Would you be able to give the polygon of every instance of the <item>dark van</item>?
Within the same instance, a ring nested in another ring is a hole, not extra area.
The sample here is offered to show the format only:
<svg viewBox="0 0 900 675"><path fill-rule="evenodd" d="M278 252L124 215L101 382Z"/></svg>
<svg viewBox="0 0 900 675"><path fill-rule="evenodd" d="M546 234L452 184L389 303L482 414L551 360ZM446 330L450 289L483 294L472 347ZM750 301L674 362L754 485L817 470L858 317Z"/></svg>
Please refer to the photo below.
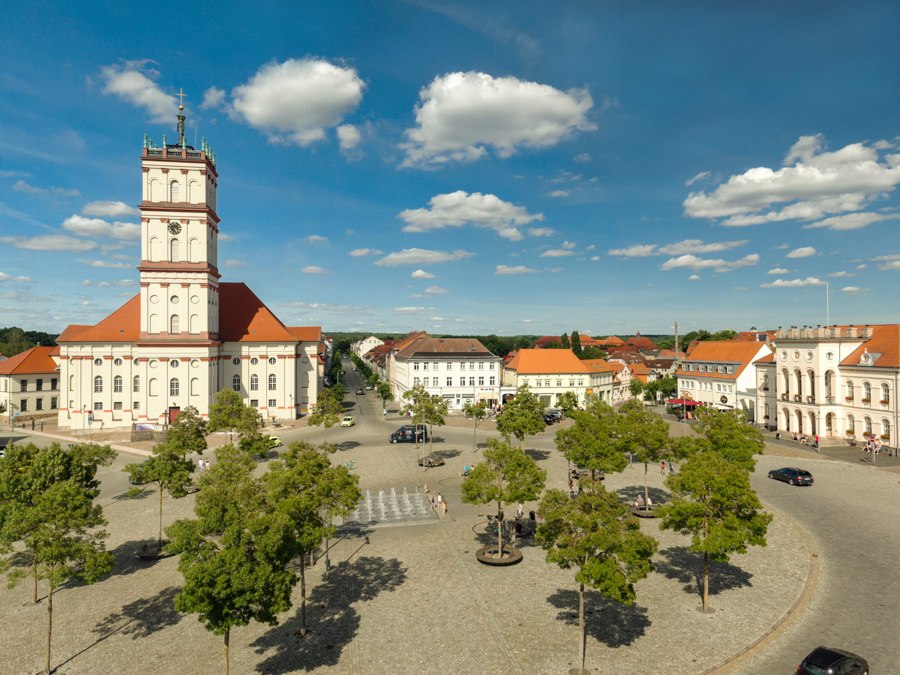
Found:
<svg viewBox="0 0 900 675"><path fill-rule="evenodd" d="M423 425L404 425L398 429L389 436L389 443L395 443L410 442L410 443L427 441L428 437L427 428Z"/></svg>

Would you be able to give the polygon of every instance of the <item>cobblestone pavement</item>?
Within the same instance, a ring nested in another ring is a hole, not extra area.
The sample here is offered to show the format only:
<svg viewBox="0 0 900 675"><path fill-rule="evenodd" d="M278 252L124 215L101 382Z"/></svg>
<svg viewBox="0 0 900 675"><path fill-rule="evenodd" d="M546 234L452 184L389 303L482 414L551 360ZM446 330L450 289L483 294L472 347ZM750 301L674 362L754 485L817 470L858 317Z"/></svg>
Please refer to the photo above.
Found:
<svg viewBox="0 0 900 675"><path fill-rule="evenodd" d="M543 551L529 542L520 542L525 560L515 567L499 569L482 566L474 559L475 550L487 542L484 524L489 509L460 503L461 469L481 457L473 445L471 421L451 416L428 448L386 444L387 434L405 419L383 413L371 394L354 403L357 427L329 430L329 441L339 444L334 463L355 462L363 491L421 490L425 483L448 503L448 514L393 527L381 526L345 535L331 543L332 570L326 576L322 557L307 573L310 635L299 639L297 608L285 614L276 628L254 624L231 632L231 672L410 673L562 673L576 664L578 651L577 588L573 573L546 563ZM785 514L796 506L773 495L776 517L768 536L769 545L732 558L730 564L712 565L710 614L699 613L698 576L701 560L687 551L687 538L659 530L656 520L642 520L641 527L661 541L653 575L637 584L637 604L627 608L587 592L587 665L596 673L654 672L664 666L667 673L702 673L721 665L771 630L801 596L811 566L801 533ZM136 500L124 497L129 487L121 468L141 456L121 454L112 467L102 469L101 500L110 523L109 547L118 555L115 575L95 585L63 588L54 598L54 664L66 673L213 673L221 671L222 639L206 631L194 616L180 616L171 603L182 582L175 557L149 563L135 557L142 544L156 541L157 498L152 490ZM43 662L46 621L45 601L32 605L28 585L0 590L0 623L5 627L0 642L0 673L37 673ZM527 441L528 450L548 472L548 487L566 488L566 462L551 444L556 427ZM624 473L607 477L607 488L632 497L644 482L644 465L631 465ZM274 429L287 442L304 439L320 443L322 432L299 424ZM164 499L165 523L192 515L193 496L178 500ZM416 465L417 456L432 451L445 458L445 466L424 470ZM663 477L654 465L647 475L652 497L664 497ZM478 427L477 442L493 434L491 420ZM228 440L213 436L211 446Z"/></svg>

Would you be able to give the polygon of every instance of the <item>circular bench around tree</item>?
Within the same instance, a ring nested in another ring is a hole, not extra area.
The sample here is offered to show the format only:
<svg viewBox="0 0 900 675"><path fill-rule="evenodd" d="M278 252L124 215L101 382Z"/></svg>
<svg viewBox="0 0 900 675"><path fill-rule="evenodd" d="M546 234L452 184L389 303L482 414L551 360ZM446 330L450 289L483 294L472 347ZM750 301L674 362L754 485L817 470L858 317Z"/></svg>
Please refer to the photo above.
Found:
<svg viewBox="0 0 900 675"><path fill-rule="evenodd" d="M496 544L483 547L476 551L476 559L481 563L490 566L508 566L520 563L523 557L521 551L514 547L508 545L504 545L502 551L502 556L498 557L496 554L498 549Z"/></svg>
<svg viewBox="0 0 900 675"><path fill-rule="evenodd" d="M632 514L641 518L657 518L656 510L660 504L655 504L648 505L632 505L629 507Z"/></svg>

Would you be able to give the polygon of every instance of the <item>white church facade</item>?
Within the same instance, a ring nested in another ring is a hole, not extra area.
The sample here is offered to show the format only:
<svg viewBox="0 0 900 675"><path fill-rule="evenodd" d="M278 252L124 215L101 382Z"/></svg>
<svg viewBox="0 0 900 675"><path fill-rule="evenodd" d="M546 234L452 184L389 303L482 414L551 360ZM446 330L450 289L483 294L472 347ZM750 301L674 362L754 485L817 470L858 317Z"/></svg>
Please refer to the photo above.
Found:
<svg viewBox="0 0 900 675"><path fill-rule="evenodd" d="M240 393L245 403L259 410L264 419L295 418L314 404L323 381L322 339L320 327L286 327L245 284L220 282L217 252L220 220L215 206L218 178L214 154L204 140L199 151L185 144L183 111L178 116L179 143L157 147L146 139L140 163L142 171L140 293L96 325L69 325L59 337L59 426L80 429L89 424L109 428L144 423L163 424L175 417L181 409L193 405L205 418L218 390L229 387Z"/></svg>

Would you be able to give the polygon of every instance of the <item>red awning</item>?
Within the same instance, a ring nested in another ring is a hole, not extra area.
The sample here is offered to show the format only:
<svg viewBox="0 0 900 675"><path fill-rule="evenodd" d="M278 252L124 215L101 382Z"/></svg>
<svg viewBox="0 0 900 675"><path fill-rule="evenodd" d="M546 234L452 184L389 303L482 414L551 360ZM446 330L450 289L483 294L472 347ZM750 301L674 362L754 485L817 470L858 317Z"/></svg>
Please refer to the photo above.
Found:
<svg viewBox="0 0 900 675"><path fill-rule="evenodd" d="M667 399L667 404L676 406L691 407L696 407L701 405L701 403L697 401L684 399Z"/></svg>

